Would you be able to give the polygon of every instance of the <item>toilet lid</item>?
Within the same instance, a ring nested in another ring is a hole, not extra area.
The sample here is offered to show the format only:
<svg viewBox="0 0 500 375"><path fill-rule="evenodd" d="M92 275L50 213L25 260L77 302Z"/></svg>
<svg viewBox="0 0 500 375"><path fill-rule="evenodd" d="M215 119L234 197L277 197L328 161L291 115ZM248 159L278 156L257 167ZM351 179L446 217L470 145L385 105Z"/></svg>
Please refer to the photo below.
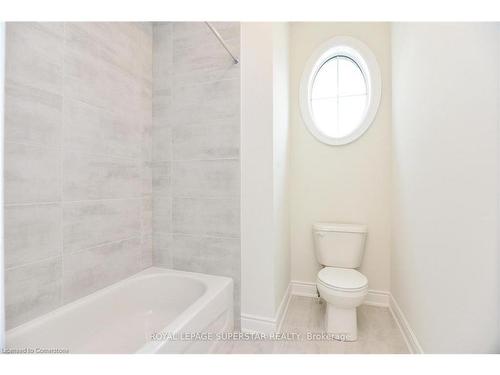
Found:
<svg viewBox="0 0 500 375"><path fill-rule="evenodd" d="M366 277L361 273L353 269L349 269L329 267L324 267L318 274L318 279L323 283L333 288L348 290L359 289L366 287L368 282Z"/></svg>

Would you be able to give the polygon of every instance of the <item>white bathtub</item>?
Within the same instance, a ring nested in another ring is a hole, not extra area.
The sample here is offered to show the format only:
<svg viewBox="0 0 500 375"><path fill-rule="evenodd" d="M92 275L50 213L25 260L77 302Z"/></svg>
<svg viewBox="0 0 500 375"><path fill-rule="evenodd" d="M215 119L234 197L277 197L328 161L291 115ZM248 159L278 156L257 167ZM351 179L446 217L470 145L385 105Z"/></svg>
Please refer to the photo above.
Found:
<svg viewBox="0 0 500 375"><path fill-rule="evenodd" d="M40 349L66 349L71 353L181 353L186 352L203 353L210 352L214 345L215 341L191 341L179 340L180 334L202 332L214 336L218 333L233 330L233 280L228 278L152 267L135 275L6 332L6 348L11 349L19 349L30 348L36 351ZM160 340L158 333L164 333ZM157 334L153 341L152 334Z"/></svg>

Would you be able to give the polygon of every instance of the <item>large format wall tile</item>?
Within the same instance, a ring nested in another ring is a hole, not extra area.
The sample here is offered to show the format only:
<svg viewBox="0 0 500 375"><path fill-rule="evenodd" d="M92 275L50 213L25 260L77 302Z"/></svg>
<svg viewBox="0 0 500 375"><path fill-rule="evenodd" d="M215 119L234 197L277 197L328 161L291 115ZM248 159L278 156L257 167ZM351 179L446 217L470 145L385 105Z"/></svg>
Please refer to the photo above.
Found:
<svg viewBox="0 0 500 375"><path fill-rule="evenodd" d="M64 27L62 23L41 23L24 22L20 23L7 23L6 52L6 70L5 75L7 83L16 83L57 94L60 94L62 89L62 59L64 40L63 41Z"/></svg>
<svg viewBox="0 0 500 375"><path fill-rule="evenodd" d="M152 114L151 114L143 119L142 140L142 149L141 156L143 161L152 161L152 135L153 131L152 118Z"/></svg>
<svg viewBox="0 0 500 375"><path fill-rule="evenodd" d="M222 120L216 124L198 124L177 126L172 129L172 152L174 160L189 160L195 159L200 160L239 158L240 127L235 125L234 120Z"/></svg>
<svg viewBox="0 0 500 375"><path fill-rule="evenodd" d="M171 162L155 161L154 160L152 168L152 189L154 197L167 197L171 195Z"/></svg>
<svg viewBox="0 0 500 375"><path fill-rule="evenodd" d="M192 48L194 48L205 42L208 43L207 48L205 48L206 53L218 54L219 50L220 44L214 37L211 31L208 29L206 24L201 22L173 22L175 39L182 42ZM235 48L234 53L239 54L240 36L240 22L211 22L211 24L221 36L225 42L230 43L233 48Z"/></svg>
<svg viewBox="0 0 500 375"><path fill-rule="evenodd" d="M8 296L7 325L13 327L58 307L62 302L62 289L66 290L64 303L83 296L152 264L153 209L152 204L152 158L153 150L152 23L110 23L9 23L7 27L6 71L5 181L6 263L7 269L6 288ZM70 267L62 274L63 264Z"/></svg>
<svg viewBox="0 0 500 375"><path fill-rule="evenodd" d="M155 24L153 31L153 89L156 93L159 90L170 89L173 70L173 23L169 22Z"/></svg>
<svg viewBox="0 0 500 375"><path fill-rule="evenodd" d="M172 159L172 129L164 124L163 126L154 125L152 130L153 134L152 149L153 160L158 161L168 161Z"/></svg>
<svg viewBox="0 0 500 375"><path fill-rule="evenodd" d="M174 234L171 246L173 267L179 269L231 277L235 275L239 272L240 264L240 240L236 238L222 238Z"/></svg>
<svg viewBox="0 0 500 375"><path fill-rule="evenodd" d="M156 23L153 28L154 37L153 46L153 164L157 166L153 171L153 264L182 270L229 276L233 278L235 287L235 309L236 327L239 321L240 249L239 203L240 199L240 66L235 64L205 24L200 22ZM213 23L235 55L239 55L240 24L236 23Z"/></svg>
<svg viewBox="0 0 500 375"><path fill-rule="evenodd" d="M63 240L65 253L72 252L82 249L98 246L110 242L141 235L141 221L142 199L134 199L122 200L119 199L115 200L105 200L82 202L64 203L63 210Z"/></svg>
<svg viewBox="0 0 500 375"><path fill-rule="evenodd" d="M141 238L141 260L142 268L147 268L152 266L153 264L153 251L152 253L153 243L152 234L143 234Z"/></svg>
<svg viewBox="0 0 500 375"><path fill-rule="evenodd" d="M92 56L113 65L139 77L151 79L152 43L151 31L147 31L147 28L139 28L134 23L90 22L66 23L66 44L67 48L78 53Z"/></svg>
<svg viewBox="0 0 500 375"><path fill-rule="evenodd" d="M172 252L173 250L172 235L168 233L158 232L153 233L153 249L154 247L153 256L153 264L159 266L170 268L174 267L173 266Z"/></svg>
<svg viewBox="0 0 500 375"><path fill-rule="evenodd" d="M175 87L181 86L194 83L217 81L231 79L239 79L240 72L239 65L235 65L232 59L214 36L207 26L201 22L194 23L175 23L173 33L173 66L174 70L173 79L173 83ZM239 23L216 23L214 25L224 38L230 49L236 53L239 49ZM205 48L200 48L201 44Z"/></svg>
<svg viewBox="0 0 500 375"><path fill-rule="evenodd" d="M152 228L153 210L153 203L152 198L150 195L149 197L145 197L142 199L141 222L141 229L143 234L151 234L153 230Z"/></svg>
<svg viewBox="0 0 500 375"><path fill-rule="evenodd" d="M240 192L240 165L239 160L195 160L193 161L175 161L173 164L172 188L174 196L219 198L230 197L239 198Z"/></svg>
<svg viewBox="0 0 500 375"><path fill-rule="evenodd" d="M32 262L54 257L61 254L62 245L61 230L61 208L59 203L55 204L25 205L6 206L5 210L5 267L9 268Z"/></svg>
<svg viewBox="0 0 500 375"><path fill-rule="evenodd" d="M172 216L173 232L181 234L200 234L223 237L239 237L240 233L240 216L239 199L212 199L190 198L174 198L172 205Z"/></svg>
<svg viewBox="0 0 500 375"><path fill-rule="evenodd" d="M173 94L172 105L172 110L170 116L170 121L174 126L178 126L198 124L205 124L214 126L214 132L217 132L217 124L222 121L231 121L236 128L240 128L240 113L239 109L240 97L240 80L225 80L210 83L190 85L176 88Z"/></svg>
<svg viewBox="0 0 500 375"><path fill-rule="evenodd" d="M61 170L60 151L38 146L5 142L5 200L6 204L13 203L42 202L52 202L60 200L61 194L61 180L60 182Z"/></svg>
<svg viewBox="0 0 500 375"><path fill-rule="evenodd" d="M12 83L5 86L5 138L12 142L35 144L56 148L60 147L61 137L62 115L62 96L32 87Z"/></svg>
<svg viewBox="0 0 500 375"><path fill-rule="evenodd" d="M141 249L141 238L134 238L89 249L66 255L64 258L63 287L63 302L67 303L91 293L138 272L142 268Z"/></svg>
<svg viewBox="0 0 500 375"><path fill-rule="evenodd" d="M172 124L170 120L172 116L172 90L167 88L168 89L156 90L154 91L153 104L153 125L155 126L168 127Z"/></svg>
<svg viewBox="0 0 500 375"><path fill-rule="evenodd" d="M60 306L61 302L61 297L62 263L61 257L41 261L6 270L5 276L6 288L5 294L6 316L6 321L7 329L11 328L44 314Z"/></svg>
<svg viewBox="0 0 500 375"><path fill-rule="evenodd" d="M142 162L131 159L114 158L84 154L75 152L67 152L64 159L63 194L65 200L103 199L108 198L139 198L142 194Z"/></svg>
<svg viewBox="0 0 500 375"><path fill-rule="evenodd" d="M95 107L82 102L71 100L65 101L64 122L65 147L72 151L78 151L87 153L140 159L142 151L142 137L143 125L139 113L134 114L126 111L110 111Z"/></svg>
<svg viewBox="0 0 500 375"><path fill-rule="evenodd" d="M161 232L164 233L172 233L172 201L171 197L160 197L153 195L153 233Z"/></svg>
<svg viewBox="0 0 500 375"><path fill-rule="evenodd" d="M151 196L153 191L152 184L153 173L152 166L152 162L148 160L143 160L142 163L142 168L141 172L142 178L142 195L145 196Z"/></svg>
<svg viewBox="0 0 500 375"><path fill-rule="evenodd" d="M133 112L142 110L143 103L142 98L146 93L142 87L146 82L146 80L138 78L107 62L89 55L76 52L68 49L64 56L65 76L64 95L69 98L77 100L109 110L118 111L125 109Z"/></svg>

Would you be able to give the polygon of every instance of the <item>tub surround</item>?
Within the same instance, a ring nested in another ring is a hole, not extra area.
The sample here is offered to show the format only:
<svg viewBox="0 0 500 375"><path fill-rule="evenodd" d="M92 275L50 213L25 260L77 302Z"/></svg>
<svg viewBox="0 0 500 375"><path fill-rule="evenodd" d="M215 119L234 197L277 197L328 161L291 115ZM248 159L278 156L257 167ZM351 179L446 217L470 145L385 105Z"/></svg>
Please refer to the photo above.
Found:
<svg viewBox="0 0 500 375"><path fill-rule="evenodd" d="M152 264L152 184L151 180L152 76L152 28L150 24L130 23L8 23L6 36L5 211L6 313L7 328L12 328L131 275Z"/></svg>
<svg viewBox="0 0 500 375"><path fill-rule="evenodd" d="M204 23L9 23L7 29L5 181L7 329L14 327L125 278L151 265L232 277L235 282L235 316L239 317L240 295L240 94L239 66L233 63ZM234 51L239 54L239 23L213 23Z"/></svg>
<svg viewBox="0 0 500 375"><path fill-rule="evenodd" d="M153 161L152 165L153 187L153 264L183 270L232 277L235 283L235 318L238 326L240 306L240 99L240 65L235 65L227 53L203 22L162 22L153 24ZM240 46L240 23L216 23L212 25L218 30L233 52L239 56Z"/></svg>
<svg viewBox="0 0 500 375"><path fill-rule="evenodd" d="M5 338L5 304L4 291L5 283L0 283L0 349L4 348ZM4 87L4 76L5 68L4 70L5 56L5 23L0 21L0 86ZM4 273L5 275L4 258L4 212L0 213L0 253L2 254L0 257L0 280L5 280ZM3 138L4 126L4 90L0 90L0 133ZM0 183L0 207L4 207L4 179ZM0 147L0 165L4 165L4 146L3 143Z"/></svg>

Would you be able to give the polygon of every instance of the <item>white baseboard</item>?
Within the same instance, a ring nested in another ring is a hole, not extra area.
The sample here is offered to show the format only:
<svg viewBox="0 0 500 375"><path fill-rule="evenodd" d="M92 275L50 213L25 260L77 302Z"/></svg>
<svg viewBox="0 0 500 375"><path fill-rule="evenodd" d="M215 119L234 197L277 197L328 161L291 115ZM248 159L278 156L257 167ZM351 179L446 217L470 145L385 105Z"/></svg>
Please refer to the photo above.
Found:
<svg viewBox="0 0 500 375"><path fill-rule="evenodd" d="M413 354L423 354L424 352L418 341L405 316L401 309L392 295L390 295L390 301L389 308L395 320L396 321L405 340L409 350Z"/></svg>
<svg viewBox="0 0 500 375"><path fill-rule="evenodd" d="M310 297L318 297L317 291L315 283L299 281L290 281L291 289L291 295ZM386 291L369 290L366 298L363 304L377 306L389 307L390 293Z"/></svg>
<svg viewBox="0 0 500 375"><path fill-rule="evenodd" d="M365 299L364 304L374 306L389 307L390 303L390 294L388 291L368 290L368 293Z"/></svg>
<svg viewBox="0 0 500 375"><path fill-rule="evenodd" d="M291 293L292 295L310 297L318 297L316 285L315 283L299 281L291 281L290 283L291 289L290 287Z"/></svg>
<svg viewBox="0 0 500 375"><path fill-rule="evenodd" d="M277 326L275 319L249 314L245 314L241 313L241 331L246 332L271 333L276 332Z"/></svg>
<svg viewBox="0 0 500 375"><path fill-rule="evenodd" d="M250 332L269 333L280 332L283 321L287 311L292 294L291 293L291 288L290 283L286 290L279 306L274 317L272 318L265 317L249 314L241 313L241 330L244 332Z"/></svg>
<svg viewBox="0 0 500 375"><path fill-rule="evenodd" d="M276 321L277 323L276 332L281 332L281 328L287 311L289 306L292 295L291 292L291 284L288 284L287 288L281 302L277 312L276 315Z"/></svg>

